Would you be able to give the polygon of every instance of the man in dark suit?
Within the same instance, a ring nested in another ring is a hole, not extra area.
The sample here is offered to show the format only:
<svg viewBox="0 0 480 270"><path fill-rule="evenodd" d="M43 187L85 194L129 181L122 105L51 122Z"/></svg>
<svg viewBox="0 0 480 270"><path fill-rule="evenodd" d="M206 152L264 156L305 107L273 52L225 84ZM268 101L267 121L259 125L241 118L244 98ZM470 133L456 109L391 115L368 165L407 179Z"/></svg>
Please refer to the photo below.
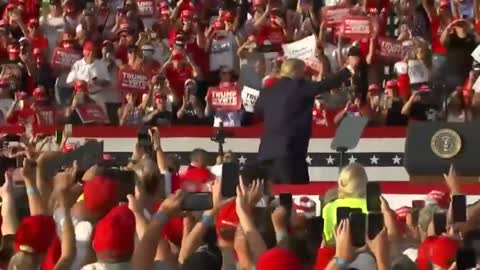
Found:
<svg viewBox="0 0 480 270"><path fill-rule="evenodd" d="M268 88L262 90L255 106L255 112L263 116L264 124L264 129L259 149L258 161L265 166L269 179L276 183L304 184L309 183L308 165L305 160L306 159L312 124L312 112L315 96L340 86L344 82L349 80L360 61L359 57L348 57L348 66L329 78L320 82L306 81L304 72L305 66L303 61L296 59L288 59L282 64L280 81Z"/></svg>

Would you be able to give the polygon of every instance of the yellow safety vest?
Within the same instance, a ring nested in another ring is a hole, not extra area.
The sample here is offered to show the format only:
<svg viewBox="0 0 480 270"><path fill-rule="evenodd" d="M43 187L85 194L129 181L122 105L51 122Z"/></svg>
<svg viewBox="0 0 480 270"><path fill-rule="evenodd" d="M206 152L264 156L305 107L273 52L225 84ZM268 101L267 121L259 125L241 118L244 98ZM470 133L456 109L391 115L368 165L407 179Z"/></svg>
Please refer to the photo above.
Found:
<svg viewBox="0 0 480 270"><path fill-rule="evenodd" d="M336 226L337 222L336 217L337 207L343 207L358 208L362 209L362 213L367 213L366 198L342 198L331 202L325 205L322 211L322 216L324 220L324 240L329 244L334 244L334 233Z"/></svg>

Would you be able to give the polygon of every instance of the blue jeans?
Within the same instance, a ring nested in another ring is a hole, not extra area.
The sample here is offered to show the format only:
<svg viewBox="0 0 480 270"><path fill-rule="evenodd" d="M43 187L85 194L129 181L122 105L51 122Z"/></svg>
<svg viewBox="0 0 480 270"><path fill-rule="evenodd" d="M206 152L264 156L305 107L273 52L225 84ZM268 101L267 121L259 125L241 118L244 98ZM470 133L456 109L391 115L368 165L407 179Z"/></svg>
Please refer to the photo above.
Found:
<svg viewBox="0 0 480 270"><path fill-rule="evenodd" d="M72 100L73 95L74 93L74 89L70 87L62 87L56 86L55 89L55 97L58 104L64 106L69 106Z"/></svg>

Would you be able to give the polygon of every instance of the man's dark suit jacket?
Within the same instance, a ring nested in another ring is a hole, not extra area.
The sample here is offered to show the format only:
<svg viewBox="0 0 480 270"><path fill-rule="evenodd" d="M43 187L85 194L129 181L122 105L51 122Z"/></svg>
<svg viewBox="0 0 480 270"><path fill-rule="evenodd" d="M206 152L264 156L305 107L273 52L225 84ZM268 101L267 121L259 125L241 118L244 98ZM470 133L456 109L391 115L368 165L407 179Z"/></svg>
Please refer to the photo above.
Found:
<svg viewBox="0 0 480 270"><path fill-rule="evenodd" d="M266 162L277 169L284 169L280 174L273 177L276 178L284 178L276 181L299 184L309 182L308 171L308 166L305 161L307 154L309 140L311 135L312 117L312 113L315 96L340 86L351 77L351 72L346 68L326 79L320 82L314 82L303 80L295 80L287 78L283 78L278 82L272 86L261 91L260 95L255 105L255 112L263 117L264 123L264 129L259 149L258 161L262 163ZM282 168L286 166L290 168Z"/></svg>

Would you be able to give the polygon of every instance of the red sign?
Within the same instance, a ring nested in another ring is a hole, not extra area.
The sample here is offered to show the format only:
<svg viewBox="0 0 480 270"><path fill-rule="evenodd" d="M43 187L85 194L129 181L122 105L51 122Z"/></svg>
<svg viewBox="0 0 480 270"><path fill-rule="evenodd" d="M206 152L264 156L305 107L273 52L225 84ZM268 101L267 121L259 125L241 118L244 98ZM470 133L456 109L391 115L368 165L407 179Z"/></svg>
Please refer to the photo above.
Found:
<svg viewBox="0 0 480 270"><path fill-rule="evenodd" d="M103 124L108 122L105 113L101 107L94 103L87 103L78 106L74 109L77 113L83 124L90 124L92 123Z"/></svg>
<svg viewBox="0 0 480 270"><path fill-rule="evenodd" d="M139 71L135 71L128 69L121 69L118 74L118 78L120 85L121 90L127 92L141 93L145 93L148 91L148 87L150 76L145 73Z"/></svg>
<svg viewBox="0 0 480 270"><path fill-rule="evenodd" d="M51 63L54 67L64 69L70 69L74 63L82 58L82 55L78 52L74 50L57 47L58 48L55 48L52 56Z"/></svg>
<svg viewBox="0 0 480 270"><path fill-rule="evenodd" d="M351 8L349 6L343 5L337 5L335 6L327 6L322 8L322 11L323 17L328 27L329 26L334 26L338 25L342 23L345 17L349 16Z"/></svg>
<svg viewBox="0 0 480 270"><path fill-rule="evenodd" d="M405 54L404 48L403 47L402 42L395 39L383 37L379 37L377 40L378 46L378 54L385 62L394 63L402 60Z"/></svg>
<svg viewBox="0 0 480 270"><path fill-rule="evenodd" d="M145 17L151 17L154 15L155 11L155 1L153 0L137 0L137 4L139 13L140 16Z"/></svg>
<svg viewBox="0 0 480 270"><path fill-rule="evenodd" d="M342 32L344 37L355 39L360 39L369 38L372 32L372 27L370 19L368 16L350 16L345 17L343 23L341 27Z"/></svg>
<svg viewBox="0 0 480 270"><path fill-rule="evenodd" d="M226 85L222 85L218 87L210 87L207 94L211 104L212 108L224 111L238 111L241 106L241 96L236 84L230 84Z"/></svg>

